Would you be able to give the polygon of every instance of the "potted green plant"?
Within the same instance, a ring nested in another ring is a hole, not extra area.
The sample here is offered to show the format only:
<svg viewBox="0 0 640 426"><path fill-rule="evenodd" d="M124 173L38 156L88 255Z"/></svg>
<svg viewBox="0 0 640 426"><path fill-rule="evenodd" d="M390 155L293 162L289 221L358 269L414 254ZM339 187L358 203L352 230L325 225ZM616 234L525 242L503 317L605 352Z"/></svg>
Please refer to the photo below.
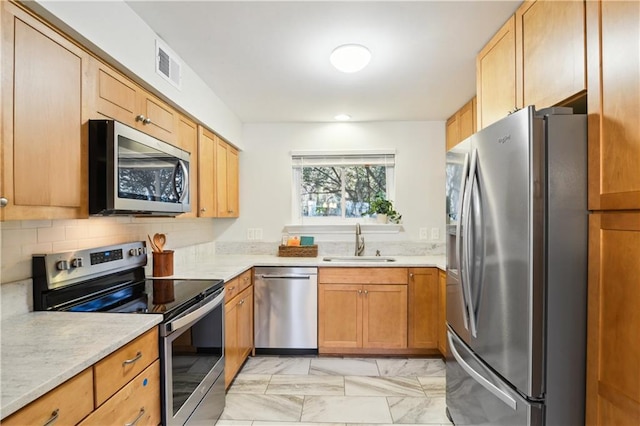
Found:
<svg viewBox="0 0 640 426"><path fill-rule="evenodd" d="M387 223L387 221L394 223L400 223L402 216L394 209L392 201L386 199L385 193L378 193L374 199L370 201L369 210L365 213L371 216L375 214L376 218L379 223Z"/></svg>

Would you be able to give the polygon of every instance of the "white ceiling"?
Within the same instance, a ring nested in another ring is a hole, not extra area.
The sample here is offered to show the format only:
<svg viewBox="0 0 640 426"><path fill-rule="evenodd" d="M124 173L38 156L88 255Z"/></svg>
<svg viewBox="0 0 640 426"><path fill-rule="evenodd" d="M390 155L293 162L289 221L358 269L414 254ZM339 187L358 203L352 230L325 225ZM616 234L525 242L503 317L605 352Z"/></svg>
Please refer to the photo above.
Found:
<svg viewBox="0 0 640 426"><path fill-rule="evenodd" d="M445 120L475 94L475 55L516 9L521 1L280 1L138 1L125 1L212 89L225 104L244 122L330 122L337 113L350 114L355 121ZM364 44L373 52L369 67L358 73L344 75L329 64L329 55L336 46L348 43Z"/></svg>

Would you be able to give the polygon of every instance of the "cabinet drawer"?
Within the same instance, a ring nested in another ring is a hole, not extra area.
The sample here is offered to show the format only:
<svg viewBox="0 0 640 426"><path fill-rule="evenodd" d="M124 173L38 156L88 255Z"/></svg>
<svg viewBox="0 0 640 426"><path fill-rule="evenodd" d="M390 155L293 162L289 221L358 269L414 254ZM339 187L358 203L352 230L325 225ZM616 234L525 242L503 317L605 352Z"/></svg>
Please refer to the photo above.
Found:
<svg viewBox="0 0 640 426"><path fill-rule="evenodd" d="M247 288L252 284L252 271L248 270L238 276L239 292L241 292Z"/></svg>
<svg viewBox="0 0 640 426"><path fill-rule="evenodd" d="M76 424L93 411L93 380L92 369L89 368L56 388L2 421L2 425L12 426L33 425L44 425L57 414L56 425Z"/></svg>
<svg viewBox="0 0 640 426"><path fill-rule="evenodd" d="M318 275L318 283L351 284L407 284L408 280L408 273L407 268L351 268L319 268Z"/></svg>
<svg viewBox="0 0 640 426"><path fill-rule="evenodd" d="M128 344L95 364L94 368L95 378L95 406L98 407L108 399L116 392L158 358L159 348L157 327L153 329Z"/></svg>
<svg viewBox="0 0 640 426"><path fill-rule="evenodd" d="M160 424L160 365L158 359L150 366L138 375L80 424L84 426L93 425L97 426L111 424L134 424L138 426Z"/></svg>
<svg viewBox="0 0 640 426"><path fill-rule="evenodd" d="M227 303L237 295L240 291L240 284L239 277L235 277L225 283L225 303Z"/></svg>

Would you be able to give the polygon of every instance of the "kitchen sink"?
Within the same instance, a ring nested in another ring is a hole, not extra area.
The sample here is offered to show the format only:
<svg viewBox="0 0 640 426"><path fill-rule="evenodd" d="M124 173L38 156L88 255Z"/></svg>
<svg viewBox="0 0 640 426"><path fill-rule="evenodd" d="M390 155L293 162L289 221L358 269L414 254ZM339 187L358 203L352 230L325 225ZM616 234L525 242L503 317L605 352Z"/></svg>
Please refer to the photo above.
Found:
<svg viewBox="0 0 640 426"><path fill-rule="evenodd" d="M323 258L323 261L332 262L390 262L394 262L397 260L393 257L381 256L329 256Z"/></svg>

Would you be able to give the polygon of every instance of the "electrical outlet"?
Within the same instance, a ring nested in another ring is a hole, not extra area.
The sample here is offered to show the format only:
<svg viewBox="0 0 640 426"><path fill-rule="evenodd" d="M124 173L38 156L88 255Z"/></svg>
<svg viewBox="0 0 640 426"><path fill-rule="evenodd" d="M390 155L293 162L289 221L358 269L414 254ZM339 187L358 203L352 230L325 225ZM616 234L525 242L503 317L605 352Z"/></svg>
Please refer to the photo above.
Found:
<svg viewBox="0 0 640 426"><path fill-rule="evenodd" d="M248 228L247 231L247 240L254 240L255 238L255 229L253 228Z"/></svg>
<svg viewBox="0 0 640 426"><path fill-rule="evenodd" d="M426 228L419 228L419 239L422 240L427 240L428 238L428 229Z"/></svg>
<svg viewBox="0 0 640 426"><path fill-rule="evenodd" d="M257 240L261 241L263 238L263 229L261 228L255 228L254 231L254 239Z"/></svg>
<svg viewBox="0 0 640 426"><path fill-rule="evenodd" d="M440 232L439 228L435 228L435 227L431 229L431 239L435 241L439 240L440 238Z"/></svg>

